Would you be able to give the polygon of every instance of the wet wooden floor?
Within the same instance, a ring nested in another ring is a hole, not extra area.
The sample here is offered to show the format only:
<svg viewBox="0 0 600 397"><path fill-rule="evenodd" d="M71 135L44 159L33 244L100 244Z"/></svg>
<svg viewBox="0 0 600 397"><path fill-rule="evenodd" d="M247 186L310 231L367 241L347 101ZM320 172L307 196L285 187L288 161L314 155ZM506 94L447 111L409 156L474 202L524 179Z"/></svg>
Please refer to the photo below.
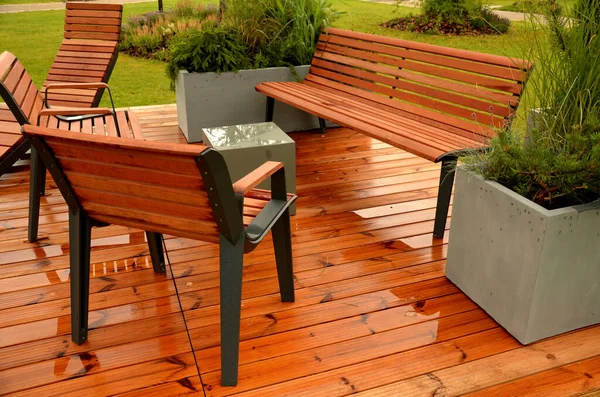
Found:
<svg viewBox="0 0 600 397"><path fill-rule="evenodd" d="M67 207L51 180L42 203L40 232L47 237L38 244L26 244L28 174L25 170L0 177L0 394L35 396L153 395L260 396L453 396L457 395L498 396L532 395L541 396L594 395L600 388L600 327L587 328L523 347L444 277L446 242L431 238L439 167L412 155L346 129L334 129L325 136L308 132L291 134L297 143L298 211L292 222L297 296L295 303L280 303L270 239L245 258L239 386L232 388L219 386L218 247L186 239L167 237L167 247L172 270L161 276L153 273L142 231L112 226L93 230L89 341L78 347L70 341ZM174 105L137 109L147 140L186 142L177 128Z"/></svg>

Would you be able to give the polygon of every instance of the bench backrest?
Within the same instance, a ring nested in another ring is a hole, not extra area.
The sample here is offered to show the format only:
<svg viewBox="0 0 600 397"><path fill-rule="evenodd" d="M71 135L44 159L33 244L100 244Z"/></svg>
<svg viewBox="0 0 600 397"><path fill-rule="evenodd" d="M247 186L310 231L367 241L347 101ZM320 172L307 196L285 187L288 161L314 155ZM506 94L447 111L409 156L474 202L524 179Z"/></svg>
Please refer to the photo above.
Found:
<svg viewBox="0 0 600 397"><path fill-rule="evenodd" d="M34 123L43 105L43 99L36 86L20 61L12 54L5 51L0 56L0 95L11 111L19 124L29 124L33 119Z"/></svg>
<svg viewBox="0 0 600 397"><path fill-rule="evenodd" d="M122 16L122 5L116 4L102 4L89 2L67 2L66 7L64 33L64 38L46 79L45 85L60 82L78 82L82 83L97 82L107 82L114 67L118 54L118 44L121 30ZM103 90L89 89L87 90L64 90L53 92L49 95L49 103L58 106L70 106L93 107L99 104Z"/></svg>
<svg viewBox="0 0 600 397"><path fill-rule="evenodd" d="M533 64L527 61L368 34L338 29L331 28L321 36L311 66L310 72L305 81L310 84L316 84L364 98L370 102L375 101L383 106L395 108L402 115L467 136L474 132L487 137L494 131L491 127L503 127L515 111L526 80Z"/></svg>
<svg viewBox="0 0 600 397"><path fill-rule="evenodd" d="M69 205L71 211L82 210L91 219L100 222L128 226L148 231L170 234L211 242L219 242L219 232L228 237L243 230L242 218L224 160L218 152L205 146L147 142L109 137L74 133L26 125L22 132L37 150ZM215 216L220 220L217 224Z"/></svg>

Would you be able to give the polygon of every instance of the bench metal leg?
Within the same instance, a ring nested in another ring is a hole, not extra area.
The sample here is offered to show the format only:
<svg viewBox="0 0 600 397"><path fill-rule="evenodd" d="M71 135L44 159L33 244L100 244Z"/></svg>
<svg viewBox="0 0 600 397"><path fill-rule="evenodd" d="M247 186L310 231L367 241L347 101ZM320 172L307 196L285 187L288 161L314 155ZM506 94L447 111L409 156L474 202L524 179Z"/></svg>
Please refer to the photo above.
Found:
<svg viewBox="0 0 600 397"><path fill-rule="evenodd" d="M45 182L45 178L41 178L43 173L45 177L45 168L42 161L37 152L34 148L31 148L30 171L30 185L29 208L28 233L28 241L31 242L37 241L39 223L40 201L40 197L42 194L41 183Z"/></svg>
<svg viewBox="0 0 600 397"><path fill-rule="evenodd" d="M275 99L267 96L266 105L266 112L265 121L268 122L272 122L273 120L274 109Z"/></svg>
<svg viewBox="0 0 600 397"><path fill-rule="evenodd" d="M324 134L327 132L326 124L326 120L321 118L318 118L319 122L319 125L321 133Z"/></svg>
<svg viewBox="0 0 600 397"><path fill-rule="evenodd" d="M89 219L79 209L74 212L69 210L69 233L70 255L70 282L71 316L71 325L72 339L78 346L87 340L88 328L89 288L90 264L91 234L91 227Z"/></svg>
<svg viewBox="0 0 600 397"><path fill-rule="evenodd" d="M159 233L150 232L146 232L146 236L148 243L149 250L154 270L156 273L165 274L166 270L164 258L164 253L162 243L162 235Z"/></svg>
<svg viewBox="0 0 600 397"><path fill-rule="evenodd" d="M237 386L238 372L240 327L242 276L245 233L241 233L236 244L232 243L224 236L220 234L220 306L221 328L221 369L222 377L221 384L224 386Z"/></svg>
<svg viewBox="0 0 600 397"><path fill-rule="evenodd" d="M276 261L281 299L284 302L294 302L295 298L293 269L293 265L290 222L289 209L287 209L272 227L272 234Z"/></svg>
<svg viewBox="0 0 600 397"><path fill-rule="evenodd" d="M26 152L30 147L29 143L26 141L21 144L8 155L0 165L0 175L11 172L15 163L20 159L25 156Z"/></svg>
<svg viewBox="0 0 600 397"><path fill-rule="evenodd" d="M443 238L445 229L453 185L457 161L457 158L451 158L442 160L437 203L433 235L439 238Z"/></svg>

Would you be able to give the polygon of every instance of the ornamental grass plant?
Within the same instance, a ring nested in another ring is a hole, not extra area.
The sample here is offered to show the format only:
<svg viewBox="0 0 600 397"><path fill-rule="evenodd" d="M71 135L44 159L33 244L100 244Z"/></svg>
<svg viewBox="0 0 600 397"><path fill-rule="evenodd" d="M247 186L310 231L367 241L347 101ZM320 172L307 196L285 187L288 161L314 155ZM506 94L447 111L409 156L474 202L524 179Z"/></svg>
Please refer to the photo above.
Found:
<svg viewBox="0 0 600 397"><path fill-rule="evenodd" d="M521 105L529 109L538 108L532 114L529 131L525 131L526 122L513 122L508 131L499 131L491 141L491 148L489 152L464 158L464 167L490 180L495 181L548 209L552 209L595 201L600 197L600 0L578 0L572 10L565 10L572 18L567 18L551 4L546 11L546 24L531 16L535 40L532 47L536 61L536 68L528 82L526 90L531 93Z"/></svg>

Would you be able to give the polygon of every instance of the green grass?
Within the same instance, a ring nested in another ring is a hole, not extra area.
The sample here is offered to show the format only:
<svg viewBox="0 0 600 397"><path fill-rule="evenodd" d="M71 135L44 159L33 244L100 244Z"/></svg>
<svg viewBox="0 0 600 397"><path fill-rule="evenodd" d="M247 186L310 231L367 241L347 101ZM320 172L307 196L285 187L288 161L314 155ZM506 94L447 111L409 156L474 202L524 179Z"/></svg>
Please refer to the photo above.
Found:
<svg viewBox="0 0 600 397"><path fill-rule="evenodd" d="M63 0L0 0L0 5L4 5L23 4L47 3L51 3L64 2Z"/></svg>
<svg viewBox="0 0 600 397"><path fill-rule="evenodd" d="M528 40L523 23L513 23L509 33L501 36L454 37L416 34L381 28L380 24L392 18L418 12L418 9L384 4L369 3L358 0L333 0L333 10L347 12L333 22L333 26L348 29L453 47L508 56L521 56L517 49L526 46ZM35 82L39 87L45 79L62 39L64 10L8 14L0 14L0 51L7 50L17 55L22 61ZM175 95L169 88L169 84L165 72L165 64L161 62L135 58L121 54L109 82L118 107L171 103L175 103ZM157 1L146 3L128 4L124 6L124 17L157 9ZM165 0L165 9L175 4L177 0ZM200 0L205 3L216 3L218 0ZM103 104L108 104L104 99Z"/></svg>
<svg viewBox="0 0 600 397"><path fill-rule="evenodd" d="M493 5L502 5L498 10L506 11L519 12L538 12L533 5L531 0L516 0L493 0ZM567 9L570 9L574 4L576 0L560 0L556 2Z"/></svg>

